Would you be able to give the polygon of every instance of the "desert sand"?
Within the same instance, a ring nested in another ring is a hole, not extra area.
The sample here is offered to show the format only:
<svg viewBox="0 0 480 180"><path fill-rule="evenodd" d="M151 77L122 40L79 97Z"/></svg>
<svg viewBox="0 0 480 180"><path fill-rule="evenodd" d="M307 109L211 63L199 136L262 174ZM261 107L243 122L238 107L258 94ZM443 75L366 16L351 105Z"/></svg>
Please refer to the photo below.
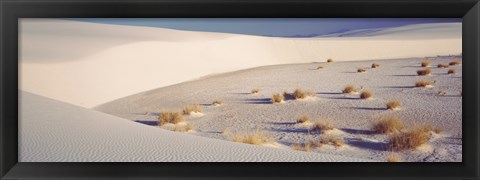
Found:
<svg viewBox="0 0 480 180"><path fill-rule="evenodd" d="M177 161L324 161L332 162L351 161L385 161L393 152L387 148L388 136L371 131L372 121L386 115L397 115L409 127L426 124L442 129L441 133L430 133L427 143L415 149L395 153L403 161L426 162L462 162L462 65L451 66L457 73L447 74L448 68L437 68L437 64L462 59L461 23L420 24L394 28L361 30L312 38L278 38L219 33L185 31L157 28L100 24L54 19L21 19L20 24L20 79L19 162L57 162L140 161L144 162ZM199 104L203 112L183 116L194 129L186 132L173 132L171 123L160 127L156 123L160 112L179 111L191 104ZM262 132L271 137L272 142L259 145L252 145L230 142L235 133ZM324 145L307 152L294 150L291 145L318 140L326 136L334 136L346 142L343 146ZM336 129L322 133L309 132L310 124L296 123L297 119L305 114L313 121L318 118L328 119ZM299 100L287 100L273 105L270 99L274 93L293 92L297 87L313 93L313 97ZM348 85L373 92L371 99L360 99L358 94L343 94L342 89ZM425 57L429 57L432 73L428 76L418 76L416 71L424 68L419 65ZM390 100L398 100L401 104L398 110L387 110L385 104ZM425 80L433 83L431 87L414 87L417 80ZM212 105L213 100L223 100L223 105ZM372 63L380 64L379 68L371 68ZM366 72L358 73L357 68L365 68ZM259 92L252 95L251 90L257 88ZM332 58L334 63L326 63L327 58Z"/></svg>

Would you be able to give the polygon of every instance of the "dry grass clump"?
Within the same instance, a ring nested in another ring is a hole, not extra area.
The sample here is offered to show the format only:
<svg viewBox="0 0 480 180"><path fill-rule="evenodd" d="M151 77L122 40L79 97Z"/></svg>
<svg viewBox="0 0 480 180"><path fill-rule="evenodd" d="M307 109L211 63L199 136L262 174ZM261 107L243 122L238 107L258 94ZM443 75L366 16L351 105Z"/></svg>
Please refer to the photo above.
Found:
<svg viewBox="0 0 480 180"><path fill-rule="evenodd" d="M357 72L361 73L366 72L366 68L359 68L358 67Z"/></svg>
<svg viewBox="0 0 480 180"><path fill-rule="evenodd" d="M443 129L439 128L434 128L433 126L429 125L422 125L415 127L415 129L420 130L426 132L435 132L433 133L439 134L443 132Z"/></svg>
<svg viewBox="0 0 480 180"><path fill-rule="evenodd" d="M357 92L357 91L353 85L347 85L342 92L345 93L353 93Z"/></svg>
<svg viewBox="0 0 480 180"><path fill-rule="evenodd" d="M275 103L279 103L283 102L284 98L284 96L277 93L278 94L273 94L271 100L273 104Z"/></svg>
<svg viewBox="0 0 480 180"><path fill-rule="evenodd" d="M448 74L456 74L457 73L456 69L450 68L447 73Z"/></svg>
<svg viewBox="0 0 480 180"><path fill-rule="evenodd" d="M260 89L256 88L251 90L251 94L255 94L259 93Z"/></svg>
<svg viewBox="0 0 480 180"><path fill-rule="evenodd" d="M425 68L427 69L419 70L417 71L417 75L422 76L430 75L431 74L431 70L429 68Z"/></svg>
<svg viewBox="0 0 480 180"><path fill-rule="evenodd" d="M327 63L332 63L333 61L332 57L331 59L330 57L328 60L327 58Z"/></svg>
<svg viewBox="0 0 480 180"><path fill-rule="evenodd" d="M388 142L388 148L397 151L409 150L412 150L424 144L428 141L429 137L429 132L425 131L425 129L421 128L415 128L407 132L404 132L397 134L391 136Z"/></svg>
<svg viewBox="0 0 480 180"><path fill-rule="evenodd" d="M360 94L360 98L363 99L367 99L372 97L373 95L373 93L369 91L364 91Z"/></svg>
<svg viewBox="0 0 480 180"><path fill-rule="evenodd" d="M211 103L214 105L222 105L223 104L223 100L219 99L215 100Z"/></svg>
<svg viewBox="0 0 480 180"><path fill-rule="evenodd" d="M315 69L323 69L325 67L321 66L319 66Z"/></svg>
<svg viewBox="0 0 480 180"><path fill-rule="evenodd" d="M317 145L316 144L312 142L307 142L309 143L299 144L292 144L291 147L294 151L295 150L309 152L311 152L313 148L317 147Z"/></svg>
<svg viewBox="0 0 480 180"><path fill-rule="evenodd" d="M159 125L161 126L168 123L176 124L184 121L183 117L180 112L160 112L160 114L158 118Z"/></svg>
<svg viewBox="0 0 480 180"><path fill-rule="evenodd" d="M320 144L327 144L334 145L336 147L341 147L345 145L345 141L344 143L343 139L330 135L326 135L328 136L322 136L320 139Z"/></svg>
<svg viewBox="0 0 480 180"><path fill-rule="evenodd" d="M450 66L447 64L438 64L437 67L440 68L447 68Z"/></svg>
<svg viewBox="0 0 480 180"><path fill-rule="evenodd" d="M304 115L305 116L301 116L301 117L297 119L297 123L305 123L310 122L310 120L308 116Z"/></svg>
<svg viewBox="0 0 480 180"><path fill-rule="evenodd" d="M200 105L198 104L192 104L194 105L189 105L185 106L183 110L183 114L188 115L189 115L193 112L194 113L201 113L202 111L202 109Z"/></svg>
<svg viewBox="0 0 480 180"><path fill-rule="evenodd" d="M305 91L301 89L296 89L293 93L293 95L292 93L294 99L303 99L310 96L310 97L314 96L314 93L313 92Z"/></svg>
<svg viewBox="0 0 480 180"><path fill-rule="evenodd" d="M400 107L400 103L396 100L392 100L388 101L386 105L387 107L387 109L394 110L399 108Z"/></svg>
<svg viewBox="0 0 480 180"><path fill-rule="evenodd" d="M383 116L377 119L374 123L372 127L372 130L378 133L386 134L389 133L394 133L398 132L404 127L403 123L399 117L393 115L391 116Z"/></svg>
<svg viewBox="0 0 480 180"><path fill-rule="evenodd" d="M238 134L234 135L230 140L234 142L238 142L248 144L260 145L263 144L270 142L274 141L273 140L271 137L261 132L257 132L259 131L252 133Z"/></svg>
<svg viewBox="0 0 480 180"><path fill-rule="evenodd" d="M317 132L324 133L325 131L332 130L335 128L331 121L327 120L318 119L314 124L309 130L311 132Z"/></svg>
<svg viewBox="0 0 480 180"><path fill-rule="evenodd" d="M387 159L387 162L400 162L401 161L397 154L390 154Z"/></svg>
<svg viewBox="0 0 480 180"><path fill-rule="evenodd" d="M176 124L173 130L173 131L178 132L187 132L193 130L193 126L191 124L181 125Z"/></svg>
<svg viewBox="0 0 480 180"><path fill-rule="evenodd" d="M458 60L455 60L451 62L448 64L452 66L456 65L460 65L462 63Z"/></svg>
<svg viewBox="0 0 480 180"><path fill-rule="evenodd" d="M373 63L371 66L371 68L376 68L380 67L380 65L376 63Z"/></svg>
<svg viewBox="0 0 480 180"><path fill-rule="evenodd" d="M417 87L425 87L433 85L432 84L432 82L421 80L420 80L416 82L415 85Z"/></svg>
<svg viewBox="0 0 480 180"><path fill-rule="evenodd" d="M424 67L428 67L430 64L430 62L428 58L426 58L421 62L421 66Z"/></svg>

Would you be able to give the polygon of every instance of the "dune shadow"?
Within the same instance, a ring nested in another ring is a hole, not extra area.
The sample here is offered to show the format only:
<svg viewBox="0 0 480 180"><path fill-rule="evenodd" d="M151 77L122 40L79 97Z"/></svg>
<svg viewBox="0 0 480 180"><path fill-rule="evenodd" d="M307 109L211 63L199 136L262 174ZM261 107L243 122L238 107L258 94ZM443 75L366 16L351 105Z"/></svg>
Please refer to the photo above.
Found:
<svg viewBox="0 0 480 180"><path fill-rule="evenodd" d="M387 110L386 108L377 108L363 107L344 107L349 109L364 110L372 110L374 111Z"/></svg>
<svg viewBox="0 0 480 180"><path fill-rule="evenodd" d="M156 126L160 125L158 123L158 121L154 121L140 120L134 120L134 122L140 123L146 125L152 126Z"/></svg>
<svg viewBox="0 0 480 180"><path fill-rule="evenodd" d="M335 95L342 94L344 93L338 92L317 92L317 94L324 94Z"/></svg>
<svg viewBox="0 0 480 180"><path fill-rule="evenodd" d="M272 128L269 130L276 132L294 133L308 134L309 133L308 129L286 129L276 128Z"/></svg>
<svg viewBox="0 0 480 180"><path fill-rule="evenodd" d="M248 99L244 102L247 104L272 104L271 98L260 98L256 99Z"/></svg>
<svg viewBox="0 0 480 180"><path fill-rule="evenodd" d="M161 114L157 112L152 112L147 115L159 116Z"/></svg>
<svg viewBox="0 0 480 180"><path fill-rule="evenodd" d="M388 146L387 143L379 142L362 141L360 140L348 138L346 140L349 145L360 148L365 149L367 149L379 151L386 151Z"/></svg>
<svg viewBox="0 0 480 180"><path fill-rule="evenodd" d="M297 123L295 122L267 122L268 124L277 125L294 125Z"/></svg>
<svg viewBox="0 0 480 180"><path fill-rule="evenodd" d="M376 132L375 131L367 130L349 129L351 128L343 128L339 129L347 133L351 134L355 134L370 135L376 134Z"/></svg>
<svg viewBox="0 0 480 180"><path fill-rule="evenodd" d="M384 86L380 88L391 88L395 89L395 88L399 89L404 88L415 88L415 86Z"/></svg>

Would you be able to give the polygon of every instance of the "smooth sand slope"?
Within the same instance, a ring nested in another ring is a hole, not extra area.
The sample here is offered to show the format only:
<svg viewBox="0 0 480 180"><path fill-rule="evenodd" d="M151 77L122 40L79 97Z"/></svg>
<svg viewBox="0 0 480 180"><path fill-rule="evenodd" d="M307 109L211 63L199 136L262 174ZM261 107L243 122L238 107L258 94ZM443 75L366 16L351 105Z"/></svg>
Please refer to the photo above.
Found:
<svg viewBox="0 0 480 180"><path fill-rule="evenodd" d="M344 157L332 155L315 154L242 144L184 134L175 133L155 127L148 126L102 113L21 91L20 101L19 142L19 162L183 162L254 161L270 161L275 162L290 161L366 161L361 159Z"/></svg>
<svg viewBox="0 0 480 180"><path fill-rule="evenodd" d="M387 147L388 135L378 134L371 130L372 124L377 117L388 115L396 115L401 118L407 128L415 125L428 124L444 130L443 132L430 134L428 142L415 150L409 150L397 153L402 161L447 161L445 162L462 161L462 65L449 66L456 70L456 74L447 74L449 68L437 68L438 63L446 64L462 57L430 57L432 74L428 76L417 76L416 70L424 69L419 65L423 58L392 59L388 60L293 64L266 66L206 77L196 80L145 92L123 98L100 106L95 109L114 115L135 121L140 124L155 125L160 111L176 110L181 111L185 105L200 104L203 110L203 116L185 116L187 122L193 125L194 130L191 134L228 141L232 134L244 132L261 131L273 137L279 144L280 148L289 149L292 144L318 140L325 135L333 135L345 141L346 146L339 148L327 145L314 149L310 154L333 154L351 158L358 158L385 161L391 153ZM301 115L308 115L312 121L318 118L329 119L337 129L326 134L309 134L308 125L295 123ZM278 104L272 104L270 99L274 93L292 92L296 88L301 88L315 93L315 97L303 100L291 100ZM349 84L354 85L357 89L361 87L374 93L372 99L366 100L359 98L359 94L342 94L343 88ZM400 102L400 109L395 111L386 109L386 102L394 99ZM433 87L428 88L414 87L417 80L423 80L434 82ZM215 99L222 99L225 103L220 106L210 105ZM357 73L358 67L367 67L365 73ZM259 94L251 94L251 89L260 88ZM380 64L379 68L370 68L372 63ZM323 65L323 69L316 68Z"/></svg>
<svg viewBox="0 0 480 180"><path fill-rule="evenodd" d="M399 39L396 30L385 30L377 36L308 38L304 39L263 37L220 33L193 32L147 27L140 27L100 24L54 19L23 19L19 21L20 54L20 89L62 101L88 108L129 95L194 79L207 75L267 65L321 61L332 58L336 61L355 60L367 60L457 54L461 54L461 23L450 23L437 25L408 26L402 29L402 34L408 34Z"/></svg>

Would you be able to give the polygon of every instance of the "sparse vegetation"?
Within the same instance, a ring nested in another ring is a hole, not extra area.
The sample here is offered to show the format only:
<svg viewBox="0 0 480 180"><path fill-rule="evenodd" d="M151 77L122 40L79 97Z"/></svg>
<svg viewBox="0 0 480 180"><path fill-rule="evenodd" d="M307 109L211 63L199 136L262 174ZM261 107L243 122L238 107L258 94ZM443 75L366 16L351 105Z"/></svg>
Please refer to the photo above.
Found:
<svg viewBox="0 0 480 180"><path fill-rule="evenodd" d="M328 60L327 58L327 63L332 63L333 61L332 57L331 59L330 57Z"/></svg>
<svg viewBox="0 0 480 180"><path fill-rule="evenodd" d="M431 74L431 70L429 68L425 68L427 69L417 70L417 75L422 76L430 75Z"/></svg>
<svg viewBox="0 0 480 180"><path fill-rule="evenodd" d="M428 67L430 64L430 62L428 58L426 58L421 62L421 66L424 67Z"/></svg>
<svg viewBox="0 0 480 180"><path fill-rule="evenodd" d="M180 112L160 112L158 119L159 125L161 126L168 123L176 124L184 121L183 117Z"/></svg>
<svg viewBox="0 0 480 180"><path fill-rule="evenodd" d="M447 73L448 74L456 74L457 73L456 69L450 68Z"/></svg>
<svg viewBox="0 0 480 180"><path fill-rule="evenodd" d="M223 100L218 99L216 100L215 100L211 103L214 105L222 105L223 104Z"/></svg>
<svg viewBox="0 0 480 180"><path fill-rule="evenodd" d="M301 116L301 117L297 119L297 123L306 123L310 122L310 120L308 116L305 115Z"/></svg>
<svg viewBox="0 0 480 180"><path fill-rule="evenodd" d="M387 162L400 162L400 159L397 154L390 154L387 159Z"/></svg>
<svg viewBox="0 0 480 180"><path fill-rule="evenodd" d="M433 85L432 84L432 82L421 80L420 80L416 82L415 85L417 87L425 87Z"/></svg>
<svg viewBox="0 0 480 180"><path fill-rule="evenodd" d="M315 132L324 133L325 131L332 130L334 129L334 125L328 120L318 119L310 129L309 131L311 132Z"/></svg>
<svg viewBox="0 0 480 180"><path fill-rule="evenodd" d="M201 113L202 111L202 109L200 105L198 104L192 104L194 105L189 105L185 106L183 110L183 114L188 115L190 115L192 113Z"/></svg>
<svg viewBox="0 0 480 180"><path fill-rule="evenodd" d="M342 92L345 93L353 93L357 92L357 91L353 85L347 85Z"/></svg>
<svg viewBox="0 0 480 180"><path fill-rule="evenodd" d="M392 115L390 116L383 116L377 119L374 123L372 127L372 130L378 133L386 134L390 133L394 133L398 132L404 127L403 123L399 117Z"/></svg>
<svg viewBox="0 0 480 180"><path fill-rule="evenodd" d="M387 107L387 109L394 110L399 108L400 107L400 103L396 100L392 100L388 101L386 105Z"/></svg>
<svg viewBox="0 0 480 180"><path fill-rule="evenodd" d="M279 94L273 94L272 98L271 99L271 100L273 104L275 103L279 103L283 102L284 96Z"/></svg>
<svg viewBox="0 0 480 180"><path fill-rule="evenodd" d="M311 152L313 148L317 147L317 145L316 144L312 142L307 142L309 143L299 144L292 144L291 147L293 149L299 151Z"/></svg>
<svg viewBox="0 0 480 180"><path fill-rule="evenodd" d="M451 62L448 64L452 66L458 65L462 64L461 63L459 60L455 60Z"/></svg>
<svg viewBox="0 0 480 180"><path fill-rule="evenodd" d="M361 67L363 68L359 68L358 67L357 72L361 73L366 72L366 68L365 68Z"/></svg>
<svg viewBox="0 0 480 180"><path fill-rule="evenodd" d="M373 95L373 93L369 91L365 91L367 90L361 92L363 93L360 94L360 98L363 99L367 99L372 97Z"/></svg>
<svg viewBox="0 0 480 180"><path fill-rule="evenodd" d="M314 93L309 91L305 91L301 89L296 89L293 93L293 98L296 99L303 99L310 96L310 97L314 96Z"/></svg>
<svg viewBox="0 0 480 180"><path fill-rule="evenodd" d="M414 128L409 131L405 132L400 132L402 133L392 135L388 142L388 148L396 151L411 150L412 150L424 144L428 141L429 136L429 132L425 131L425 129L421 128Z"/></svg>
<svg viewBox="0 0 480 180"><path fill-rule="evenodd" d="M176 124L173 131L178 132L187 132L193 130L193 126L190 124L182 125Z"/></svg>
<svg viewBox="0 0 480 180"><path fill-rule="evenodd" d="M376 68L380 67L380 65L376 63L373 63L371 66L371 68Z"/></svg>
<svg viewBox="0 0 480 180"><path fill-rule="evenodd" d="M438 64L437 67L440 68L447 68L450 66L447 64Z"/></svg>
<svg viewBox="0 0 480 180"><path fill-rule="evenodd" d="M251 94L255 94L259 93L260 89L256 88L251 90Z"/></svg>
<svg viewBox="0 0 480 180"><path fill-rule="evenodd" d="M345 142L340 138L336 137L332 135L325 135L327 136L322 136L320 139L320 144L323 144L328 145L326 144L334 145L336 147L341 147L345 145Z"/></svg>
<svg viewBox="0 0 480 180"><path fill-rule="evenodd" d="M257 132L259 131L252 133L238 134L234 135L230 140L234 142L238 142L248 144L259 145L271 142L273 142L273 138L261 132Z"/></svg>

